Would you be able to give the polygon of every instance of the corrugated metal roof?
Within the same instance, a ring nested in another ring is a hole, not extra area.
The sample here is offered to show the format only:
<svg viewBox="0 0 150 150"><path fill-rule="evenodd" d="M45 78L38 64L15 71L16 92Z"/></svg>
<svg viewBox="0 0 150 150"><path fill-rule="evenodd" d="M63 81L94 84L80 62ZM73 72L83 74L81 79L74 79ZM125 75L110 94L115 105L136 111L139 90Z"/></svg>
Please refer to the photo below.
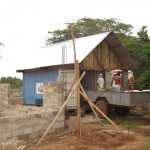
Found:
<svg viewBox="0 0 150 150"><path fill-rule="evenodd" d="M124 48L121 42L117 36L117 35L112 32L113 33L108 34L110 35L106 37L106 40L114 52L118 58L122 66L126 66L129 67L126 69L132 69L136 67L133 61L129 55L128 51Z"/></svg>
<svg viewBox="0 0 150 150"><path fill-rule="evenodd" d="M132 68L134 64L127 52L123 47L121 43L117 37L113 32L105 32L107 33L103 33L95 35L79 38L75 39L76 55L76 59L77 59L79 63L94 49L97 45L105 39L107 39L106 40L110 46L114 51L120 60L120 62L124 65L126 65ZM37 51L32 54L33 59L33 63L31 65L30 63L30 68L35 68L43 66L49 66L60 65L64 63L67 64L74 63L74 55L73 44L72 40L67 40L69 41L66 41L54 44L49 45ZM65 48L65 54L63 54L62 49L63 45ZM123 58L128 57L125 59Z"/></svg>

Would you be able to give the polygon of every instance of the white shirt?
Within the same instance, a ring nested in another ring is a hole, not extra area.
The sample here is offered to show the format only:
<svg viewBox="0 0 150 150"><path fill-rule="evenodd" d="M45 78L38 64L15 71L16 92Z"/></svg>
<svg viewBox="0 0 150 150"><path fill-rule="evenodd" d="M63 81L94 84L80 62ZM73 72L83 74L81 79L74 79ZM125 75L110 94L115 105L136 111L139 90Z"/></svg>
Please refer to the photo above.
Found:
<svg viewBox="0 0 150 150"><path fill-rule="evenodd" d="M103 89L104 87L104 79L101 77L100 76L97 80L97 82L99 85L99 87Z"/></svg>

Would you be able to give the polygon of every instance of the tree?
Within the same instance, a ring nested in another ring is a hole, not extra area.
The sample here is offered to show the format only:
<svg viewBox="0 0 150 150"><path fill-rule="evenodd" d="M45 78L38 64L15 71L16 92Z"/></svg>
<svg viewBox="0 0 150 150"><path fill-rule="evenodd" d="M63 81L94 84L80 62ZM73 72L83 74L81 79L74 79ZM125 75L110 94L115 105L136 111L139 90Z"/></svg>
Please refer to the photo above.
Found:
<svg viewBox="0 0 150 150"><path fill-rule="evenodd" d="M136 73L137 77L135 87L137 87L139 89L149 89L150 87L150 81L149 77L150 75L150 58L149 60L150 56L150 40L148 35L148 31L146 26L143 26L139 31L138 33L137 31L138 38L137 36L138 40L137 46L138 44L139 46L139 47L135 52L134 54L136 57L135 61L136 59L137 68Z"/></svg>
<svg viewBox="0 0 150 150"><path fill-rule="evenodd" d="M0 82L1 83L9 83L11 88L14 89L20 89L22 86L22 80L18 78L14 77L15 78L11 77L1 77Z"/></svg>
<svg viewBox="0 0 150 150"><path fill-rule="evenodd" d="M117 33L119 36L119 33L123 35L129 35L133 33L132 32L133 26L129 24L120 23L117 19L112 18L108 19L97 19L85 18L87 17L77 20L74 24L75 37L77 38L97 34L104 32L108 32L113 31ZM70 27L70 25L67 25L66 29L61 30L49 31L48 33L52 34L52 38L49 38L46 42L46 44L50 44L60 42L67 40L70 40L72 37ZM124 37L122 35L122 39L121 37L122 41Z"/></svg>
<svg viewBox="0 0 150 150"><path fill-rule="evenodd" d="M137 32L137 34L139 38L142 43L150 43L150 40L148 34L147 26L143 26L140 30L141 31Z"/></svg>
<svg viewBox="0 0 150 150"><path fill-rule="evenodd" d="M0 43L0 45L4 46L5 47L3 43Z"/></svg>

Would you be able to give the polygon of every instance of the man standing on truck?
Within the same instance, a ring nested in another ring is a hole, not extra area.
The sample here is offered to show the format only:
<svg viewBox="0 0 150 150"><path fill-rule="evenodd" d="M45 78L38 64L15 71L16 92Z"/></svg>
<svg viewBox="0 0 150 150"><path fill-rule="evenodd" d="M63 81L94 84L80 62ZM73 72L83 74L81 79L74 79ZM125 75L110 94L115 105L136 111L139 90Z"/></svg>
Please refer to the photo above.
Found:
<svg viewBox="0 0 150 150"><path fill-rule="evenodd" d="M134 90L134 82L135 80L134 79L133 72L130 70L128 70L128 89L130 90Z"/></svg>
<svg viewBox="0 0 150 150"><path fill-rule="evenodd" d="M118 71L116 75L115 74L111 82L111 87L113 85L114 87L113 86L114 91L119 92L120 92L122 84L122 80L120 75L120 71ZM114 83L114 86L113 84Z"/></svg>
<svg viewBox="0 0 150 150"><path fill-rule="evenodd" d="M98 91L104 91L104 79L102 75L103 74L100 74L97 80L98 86Z"/></svg>

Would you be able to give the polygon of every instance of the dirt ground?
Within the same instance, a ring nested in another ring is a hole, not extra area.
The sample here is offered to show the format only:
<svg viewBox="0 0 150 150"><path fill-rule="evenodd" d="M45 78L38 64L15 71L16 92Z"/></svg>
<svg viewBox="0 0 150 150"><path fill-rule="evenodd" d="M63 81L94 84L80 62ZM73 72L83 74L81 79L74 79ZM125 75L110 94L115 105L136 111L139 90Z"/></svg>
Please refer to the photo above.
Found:
<svg viewBox="0 0 150 150"><path fill-rule="evenodd" d="M93 116L89 115L86 116L81 119L81 137L76 134L66 134L68 133L67 131L64 135L46 137L38 147L37 144L39 140L40 139L36 139L29 143L28 149L26 150L150 150L150 122L145 124L143 124L135 128L130 128L132 129L120 127L123 133L119 133L112 125L108 124L103 124L103 126L102 127L99 123L95 123L97 120ZM70 117L66 124L69 125L69 130L72 130L74 125L74 118L76 117Z"/></svg>

